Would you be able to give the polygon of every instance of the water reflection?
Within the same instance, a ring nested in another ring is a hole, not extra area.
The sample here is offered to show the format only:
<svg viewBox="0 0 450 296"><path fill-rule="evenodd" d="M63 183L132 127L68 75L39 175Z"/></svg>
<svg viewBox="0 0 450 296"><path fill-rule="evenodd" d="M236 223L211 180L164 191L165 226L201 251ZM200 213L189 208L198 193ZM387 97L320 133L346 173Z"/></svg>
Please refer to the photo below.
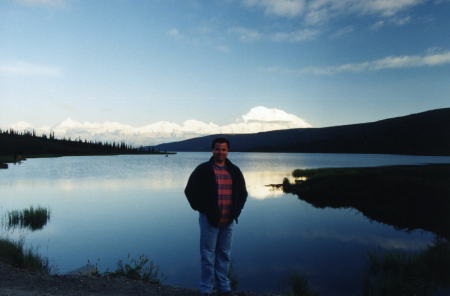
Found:
<svg viewBox="0 0 450 296"><path fill-rule="evenodd" d="M338 233L332 230L312 230L304 233L304 238L310 240L322 240L324 239L329 240L338 241L342 243L355 243L361 245L372 246L376 246L383 249L392 249L408 251L416 251L421 250L429 245L429 241L418 240L413 243L411 242L411 238L391 237L386 236L381 234L371 233L362 234L360 233Z"/></svg>
<svg viewBox="0 0 450 296"><path fill-rule="evenodd" d="M371 253L369 271L364 287L364 295L435 295L439 289L448 296L450 284L450 222L448 214L450 210L450 165L434 165L369 168L297 170L292 174L303 179L293 184L286 179L283 183L284 192L296 194L300 200L305 201L319 208L355 208L368 218L405 230L424 229L434 232L437 238L433 243L419 246L397 240L385 241L383 252ZM351 235L338 234L337 239L351 240ZM358 236L352 238L358 240Z"/></svg>
<svg viewBox="0 0 450 296"><path fill-rule="evenodd" d="M450 218L448 214L450 210L450 165L442 164L431 165L365 168L356 168L307 170L302 172L308 180L292 184L286 180L282 183L284 191L296 194L298 198L308 202L317 207L349 207L357 209L368 218L406 230L423 229L433 232L439 236L450 239ZM295 175L299 175L299 171L294 171Z"/></svg>
<svg viewBox="0 0 450 296"><path fill-rule="evenodd" d="M284 194L278 190L273 190L273 188L264 185L269 184L286 176L286 171L277 171L263 170L261 171L245 171L244 175L245 177L248 192L250 197L253 198L263 200L261 199L274 198L280 197Z"/></svg>
<svg viewBox="0 0 450 296"><path fill-rule="evenodd" d="M27 233L27 244L39 247L61 273L76 269L90 261L100 260L101 268L113 270L124 254L144 254L153 259L168 277L167 284L196 288L199 268L198 251L198 216L189 206L183 193L188 176L196 166L209 158L210 153L180 153L173 157L147 156L77 157L27 160L22 166L0 171L0 198L4 211L26 208L31 204L44 205L52 209L51 221L40 231ZM319 209L280 191L271 191L265 184L279 183L295 169L304 167L380 165L401 162L416 162L425 160L413 157L348 155L232 153L231 158L242 170L248 184L249 198L236 229L234 260L240 289L264 292L277 292L283 288L290 273L296 271L310 276L311 284L323 295L352 295L361 291L362 275L367 267L367 251L374 248L412 250L419 250L432 241L433 235L428 232L414 231L407 233L398 231L393 227L370 221L356 210L340 209Z"/></svg>
<svg viewBox="0 0 450 296"><path fill-rule="evenodd" d="M56 189L66 192L94 190L111 191L118 191L136 188L159 191L169 190L182 192L187 181L185 176L181 177L172 171L170 173L150 175L144 177L134 178L91 178L69 179L52 179L30 180L15 180L8 183L7 186L14 187L15 190L24 191L34 188L39 187L43 190ZM245 178L250 198L261 199L281 197L283 193L265 185L271 182L274 182L280 178L286 177L285 171L275 172L266 170L264 171L244 171Z"/></svg>
<svg viewBox="0 0 450 296"><path fill-rule="evenodd" d="M376 296L393 295L426 295L433 296L450 294L450 244L447 240L437 239L421 252L409 253L403 253L396 251L390 251L383 254L375 253L371 253L369 257L370 261L369 273L365 281L364 290L364 295Z"/></svg>
<svg viewBox="0 0 450 296"><path fill-rule="evenodd" d="M44 180L34 181L36 180L28 180L8 184L19 191L26 191L33 187L38 187L43 190L55 189L67 192L97 190L108 191L121 191L125 189L131 189L136 188L154 190L169 190L178 189L183 183L178 181L178 182L170 178L160 177L156 178L133 178L125 179L121 178L111 179L96 179L92 178L80 179L66 179Z"/></svg>
<svg viewBox="0 0 450 296"><path fill-rule="evenodd" d="M28 229L34 231L43 229L50 219L50 210L46 208L39 207L35 208L31 206L30 208L21 210L16 210L8 212L6 216L6 221L5 225L8 230L13 230L17 228Z"/></svg>

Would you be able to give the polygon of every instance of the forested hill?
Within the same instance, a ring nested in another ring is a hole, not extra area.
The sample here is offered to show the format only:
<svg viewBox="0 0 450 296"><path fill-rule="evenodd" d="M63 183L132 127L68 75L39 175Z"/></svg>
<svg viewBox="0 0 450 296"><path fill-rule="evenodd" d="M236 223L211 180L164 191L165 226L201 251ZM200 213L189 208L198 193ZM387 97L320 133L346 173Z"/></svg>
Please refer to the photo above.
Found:
<svg viewBox="0 0 450 296"><path fill-rule="evenodd" d="M7 156L16 159L20 156L24 157L48 155L54 156L75 155L94 155L117 154L126 154L157 153L153 151L144 151L139 148L134 148L124 143L107 143L82 140L60 139L55 138L54 134L37 136L34 132L26 132L20 133L12 129L7 131L0 131L0 156Z"/></svg>
<svg viewBox="0 0 450 296"><path fill-rule="evenodd" d="M348 125L319 128L305 128L280 130L250 134L238 134L212 135L176 142L158 145L154 147L161 150L176 151L211 151L210 143L214 137L225 136L231 141L231 151L260 152L293 152L316 153L374 153L397 154L426 155L450 155L450 108L443 108L405 116L387 119L374 122Z"/></svg>

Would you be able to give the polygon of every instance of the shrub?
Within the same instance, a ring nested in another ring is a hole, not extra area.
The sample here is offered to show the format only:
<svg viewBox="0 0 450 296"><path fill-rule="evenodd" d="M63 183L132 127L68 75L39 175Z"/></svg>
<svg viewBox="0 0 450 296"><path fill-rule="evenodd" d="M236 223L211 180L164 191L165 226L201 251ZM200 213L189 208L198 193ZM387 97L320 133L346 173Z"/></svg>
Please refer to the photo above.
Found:
<svg viewBox="0 0 450 296"><path fill-rule="evenodd" d="M44 258L39 255L35 253L30 249L24 250L24 240L14 241L2 238L0 241L0 261L18 268L47 273L50 273L51 269L47 258Z"/></svg>
<svg viewBox="0 0 450 296"><path fill-rule="evenodd" d="M160 273L159 268L156 264L144 255L140 255L138 259L131 258L131 256L129 253L128 258L129 263L124 264L122 260L118 261L116 270L108 275L113 276L122 276L131 279L138 280L142 280L154 284L161 284L165 277Z"/></svg>

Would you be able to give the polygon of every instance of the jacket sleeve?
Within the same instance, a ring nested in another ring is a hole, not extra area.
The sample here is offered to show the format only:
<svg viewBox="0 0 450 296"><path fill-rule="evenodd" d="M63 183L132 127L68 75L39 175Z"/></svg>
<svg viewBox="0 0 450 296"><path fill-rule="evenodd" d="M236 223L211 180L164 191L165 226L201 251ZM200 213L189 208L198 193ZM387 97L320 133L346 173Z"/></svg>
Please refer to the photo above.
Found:
<svg viewBox="0 0 450 296"><path fill-rule="evenodd" d="M243 209L247 199L248 194L244 177L241 171L237 166L236 168L237 170L236 171L237 177L239 181L239 196L240 194L238 201L239 202L237 206L237 216L239 216L242 209Z"/></svg>
<svg viewBox="0 0 450 296"><path fill-rule="evenodd" d="M198 166L191 174L188 180L188 182L184 191L186 197L192 209L198 211L199 209L199 193L200 195L199 188L200 170Z"/></svg>
<svg viewBox="0 0 450 296"><path fill-rule="evenodd" d="M242 209L247 199L248 193L246 187L246 183L243 175L240 169L238 169L239 174L242 181Z"/></svg>

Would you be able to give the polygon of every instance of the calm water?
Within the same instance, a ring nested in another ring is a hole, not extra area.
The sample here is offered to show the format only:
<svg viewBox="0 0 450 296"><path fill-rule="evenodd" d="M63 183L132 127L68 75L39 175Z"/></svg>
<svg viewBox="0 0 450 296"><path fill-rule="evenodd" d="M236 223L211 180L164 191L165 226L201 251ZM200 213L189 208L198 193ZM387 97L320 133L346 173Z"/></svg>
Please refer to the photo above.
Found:
<svg viewBox="0 0 450 296"><path fill-rule="evenodd" d="M198 231L198 215L190 209L183 193L189 175L196 165L208 159L210 153L181 153L167 157L151 155L141 156L69 157L46 159L29 159L21 165L11 165L9 169L0 171L0 213L3 220L7 211L40 205L51 209L51 220L42 230L34 232L22 230L13 232L2 229L3 236L15 239L23 237L26 243L48 258L60 273L69 272L89 262L98 263L101 270L114 269L119 259L126 260L129 253L134 257L144 254L155 261L167 277L166 284L196 288L199 276ZM423 157L388 155L310 154L230 153L230 159L240 166L248 184L249 198L235 231L233 250L233 270L239 281L240 290L280 291L286 288L289 276L294 272L302 274L308 279L312 287L323 295L352 295L360 292L367 266L367 252L373 250L420 250L433 240L434 234L424 231L402 232L392 227L368 220L354 209L317 209L294 196L271 190L264 184L279 183L296 168L371 166L443 162L450 163L450 157Z"/></svg>

